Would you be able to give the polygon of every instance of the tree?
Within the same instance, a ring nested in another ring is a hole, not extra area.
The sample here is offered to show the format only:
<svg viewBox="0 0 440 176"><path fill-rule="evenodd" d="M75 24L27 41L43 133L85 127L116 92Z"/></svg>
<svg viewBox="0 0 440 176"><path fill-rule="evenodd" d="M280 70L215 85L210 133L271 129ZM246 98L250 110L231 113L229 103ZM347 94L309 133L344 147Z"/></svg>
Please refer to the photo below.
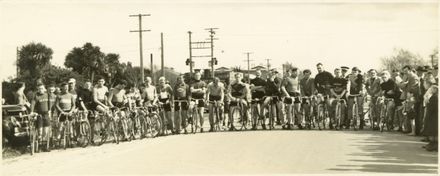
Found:
<svg viewBox="0 0 440 176"><path fill-rule="evenodd" d="M29 87L33 87L35 83L36 78L40 78L42 74L41 70L46 67L50 65L50 61L52 58L53 50L45 45L40 43L35 43L33 42L21 47L19 54L19 59L18 57L17 65L19 68L19 73L18 80L25 82Z"/></svg>
<svg viewBox="0 0 440 176"><path fill-rule="evenodd" d="M105 66L104 59L105 55L102 51L101 53L99 46L94 46L90 43L87 43L81 48L76 47L71 50L66 57L64 65L68 68L71 68L73 72L74 71L79 73L91 79L92 83L96 73L105 73Z"/></svg>
<svg viewBox="0 0 440 176"><path fill-rule="evenodd" d="M414 67L415 66L426 65L426 63L420 55L412 53L410 51L403 49L394 49L394 53L392 56L380 58L382 63L381 69L385 69L390 71L395 70L400 70L406 65L410 65Z"/></svg>
<svg viewBox="0 0 440 176"><path fill-rule="evenodd" d="M53 83L58 84L68 81L69 78L74 78L79 86L80 85L84 82L85 82L86 78L82 75L74 71L72 71L68 69L52 65L46 69L43 70L44 75L43 79L43 83L48 84Z"/></svg>

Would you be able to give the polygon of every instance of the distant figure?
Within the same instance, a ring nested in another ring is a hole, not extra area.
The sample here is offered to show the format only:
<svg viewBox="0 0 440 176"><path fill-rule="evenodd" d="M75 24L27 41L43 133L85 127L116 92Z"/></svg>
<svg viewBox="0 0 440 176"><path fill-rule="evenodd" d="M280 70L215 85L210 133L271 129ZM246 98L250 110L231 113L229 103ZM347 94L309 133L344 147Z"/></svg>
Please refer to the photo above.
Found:
<svg viewBox="0 0 440 176"><path fill-rule="evenodd" d="M29 108L30 108L30 104L25 94L24 93L25 87L25 83L23 82L19 82L16 84L18 84L16 92L14 92L14 104L23 105Z"/></svg>

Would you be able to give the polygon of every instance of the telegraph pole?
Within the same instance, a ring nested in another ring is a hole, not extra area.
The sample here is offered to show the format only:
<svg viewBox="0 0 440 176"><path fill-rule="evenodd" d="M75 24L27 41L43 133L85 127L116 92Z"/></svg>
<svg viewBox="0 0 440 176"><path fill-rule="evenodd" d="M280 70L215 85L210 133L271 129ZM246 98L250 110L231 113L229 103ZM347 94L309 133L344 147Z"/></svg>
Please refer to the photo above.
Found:
<svg viewBox="0 0 440 176"><path fill-rule="evenodd" d="M16 78L20 77L19 76L19 68L18 64L19 60L19 51L20 53L19 48L18 46L16 49Z"/></svg>
<svg viewBox="0 0 440 176"><path fill-rule="evenodd" d="M250 60L249 55L254 53L251 52L245 52L247 53L243 53L247 55L247 60L243 60L247 62L248 69L247 73L248 77L247 81L248 79L248 83L250 83L250 61L254 61L252 60Z"/></svg>
<svg viewBox="0 0 440 176"><path fill-rule="evenodd" d="M210 40L211 48L210 46L211 50L211 65L210 63L211 69L211 75L213 79L215 75L214 74L214 56L213 52L214 50L214 46L213 41L218 39L216 38L215 40L214 37L215 31L213 31L219 28L208 28L204 30L208 30L210 33Z"/></svg>
<svg viewBox="0 0 440 176"><path fill-rule="evenodd" d="M165 76L164 65L164 50L163 46L164 48L163 41L163 33L161 33L161 76Z"/></svg>
<svg viewBox="0 0 440 176"><path fill-rule="evenodd" d="M270 69L270 63L268 62L272 59L265 59L267 62L267 69L268 73Z"/></svg>
<svg viewBox="0 0 440 176"><path fill-rule="evenodd" d="M190 31L188 31L189 37L189 57L190 73L190 79L191 79L192 79L193 71L193 66L192 62L193 64L192 57L192 47L191 36L192 32ZM192 80L189 80L191 81L192 81Z"/></svg>
<svg viewBox="0 0 440 176"><path fill-rule="evenodd" d="M140 58L141 76L141 80L143 84L144 82L144 77L143 56L142 39L142 33L144 32L148 32L151 30L142 30L142 17L145 16L150 16L150 14L139 14L135 15L129 15L129 17L138 17L139 21L139 30L133 30L129 32L138 32L139 34L139 40L140 54Z"/></svg>
<svg viewBox="0 0 440 176"><path fill-rule="evenodd" d="M154 84L155 77L154 77L153 62L153 55L154 54L150 53L150 70L151 74L152 84Z"/></svg>

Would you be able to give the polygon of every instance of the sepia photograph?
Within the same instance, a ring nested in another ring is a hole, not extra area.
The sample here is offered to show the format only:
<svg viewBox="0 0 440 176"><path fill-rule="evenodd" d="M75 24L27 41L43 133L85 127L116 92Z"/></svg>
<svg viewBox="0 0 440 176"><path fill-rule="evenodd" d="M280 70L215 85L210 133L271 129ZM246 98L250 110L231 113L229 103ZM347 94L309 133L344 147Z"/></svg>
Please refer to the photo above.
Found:
<svg viewBox="0 0 440 176"><path fill-rule="evenodd" d="M2 155L1 174L10 176L21 175L376 175L439 175L438 148L438 70L440 19L440 1L434 0L166 0L0 0L0 74L2 97Z"/></svg>

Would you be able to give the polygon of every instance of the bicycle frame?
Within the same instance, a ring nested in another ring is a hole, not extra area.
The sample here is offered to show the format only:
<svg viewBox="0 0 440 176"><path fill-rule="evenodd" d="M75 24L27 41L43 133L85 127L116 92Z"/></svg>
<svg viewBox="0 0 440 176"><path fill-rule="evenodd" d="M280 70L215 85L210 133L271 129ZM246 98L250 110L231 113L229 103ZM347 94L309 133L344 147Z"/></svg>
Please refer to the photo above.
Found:
<svg viewBox="0 0 440 176"><path fill-rule="evenodd" d="M315 97L311 96L302 96L301 99L301 105L300 107L302 116L306 123L306 127L310 129L311 129L312 125L314 128L314 123L312 118L313 110L312 99ZM305 98L306 102L302 102ZM307 105L308 107L306 107L306 103ZM307 110L308 112L308 113L306 112Z"/></svg>
<svg viewBox="0 0 440 176"><path fill-rule="evenodd" d="M342 123L342 113L345 113L342 110L342 104L345 104L346 106L346 101L343 99L338 98L333 101L337 101L336 102L335 116L336 124L335 129L339 129Z"/></svg>
<svg viewBox="0 0 440 176"><path fill-rule="evenodd" d="M186 100L174 100L174 103L178 103L177 104L179 108L179 110L177 111L179 119L180 119L182 122L183 115L182 117L182 112L183 106L182 108L182 103L188 103L188 101ZM175 131L180 130L181 123L177 124L176 122L176 124L180 126L176 127L178 126L175 127L176 129L177 130ZM183 127L186 131L186 127L187 126ZM185 119L183 119L183 120L187 120Z"/></svg>
<svg viewBox="0 0 440 176"><path fill-rule="evenodd" d="M198 108L199 101L203 101L203 99L197 99L191 98L191 101L194 101L195 103L193 107L192 106L192 111L191 115L192 121L193 119L191 126L191 131L192 133L196 133L199 125L198 122L199 124L199 106ZM202 117L203 119L203 116Z"/></svg>
<svg viewBox="0 0 440 176"><path fill-rule="evenodd" d="M352 125L355 131L356 130L358 130L356 129L358 120L361 124L361 120L360 118L358 106L357 97L359 97L362 95L358 94L353 94L348 96L350 97L348 98L353 98L352 117Z"/></svg>
<svg viewBox="0 0 440 176"><path fill-rule="evenodd" d="M220 111L221 107L219 102L217 101L209 101L210 104L213 104L213 109L215 113L216 114L212 114L215 115L214 122L214 131L219 131L221 130L220 125Z"/></svg>

